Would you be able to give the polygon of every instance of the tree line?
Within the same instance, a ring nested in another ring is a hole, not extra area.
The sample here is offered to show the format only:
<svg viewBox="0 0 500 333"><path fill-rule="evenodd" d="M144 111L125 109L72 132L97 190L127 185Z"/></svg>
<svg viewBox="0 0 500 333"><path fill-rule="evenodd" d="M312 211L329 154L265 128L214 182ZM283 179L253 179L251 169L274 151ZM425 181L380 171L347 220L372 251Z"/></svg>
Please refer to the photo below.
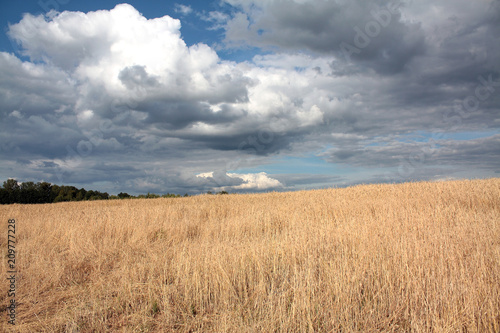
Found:
<svg viewBox="0 0 500 333"><path fill-rule="evenodd" d="M146 195L133 196L122 192L117 195L110 195L106 192L90 190L80 189L73 186L60 186L45 182L41 182L35 183L31 181L19 183L16 179L9 179L3 182L3 186L0 189L0 204L12 204L17 203L24 204L53 203L69 201L99 200L137 198L181 197L181 195L172 194L168 193L160 196L160 195L149 193ZM188 196L186 193L184 196Z"/></svg>

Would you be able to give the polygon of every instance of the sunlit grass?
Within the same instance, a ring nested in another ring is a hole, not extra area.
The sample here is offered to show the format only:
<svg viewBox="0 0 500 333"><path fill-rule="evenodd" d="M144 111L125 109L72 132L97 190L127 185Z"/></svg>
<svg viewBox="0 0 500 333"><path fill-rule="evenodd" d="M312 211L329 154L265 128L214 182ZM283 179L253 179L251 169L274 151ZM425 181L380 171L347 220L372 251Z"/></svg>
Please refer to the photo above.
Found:
<svg viewBox="0 0 500 333"><path fill-rule="evenodd" d="M1 276L6 276L7 220L14 217L17 222L18 277L16 299L19 304L15 331L26 332L165 331L196 332L270 332L283 331L306 332L410 332L500 332L500 179L470 181L426 182L392 185L368 185L342 189L244 195L206 195L188 198L129 200L0 206L0 245L3 256ZM7 281L0 284L0 303L3 309L2 330L13 329L6 323Z"/></svg>

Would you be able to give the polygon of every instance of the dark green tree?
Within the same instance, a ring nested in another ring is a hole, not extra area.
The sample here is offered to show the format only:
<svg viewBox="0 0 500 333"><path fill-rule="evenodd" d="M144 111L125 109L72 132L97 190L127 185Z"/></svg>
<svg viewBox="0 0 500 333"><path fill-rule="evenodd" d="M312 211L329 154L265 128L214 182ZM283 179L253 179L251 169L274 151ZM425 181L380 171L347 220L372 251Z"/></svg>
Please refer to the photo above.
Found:
<svg viewBox="0 0 500 333"><path fill-rule="evenodd" d="M0 204L8 204L10 203L9 194L7 190L3 188L0 188Z"/></svg>
<svg viewBox="0 0 500 333"><path fill-rule="evenodd" d="M56 198L58 197L60 190L60 186L56 185L53 185L51 189L51 201L49 202L56 202Z"/></svg>
<svg viewBox="0 0 500 333"><path fill-rule="evenodd" d="M35 183L30 181L31 182L23 182L20 186L19 202L25 204L33 204L38 202L38 192Z"/></svg>
<svg viewBox="0 0 500 333"><path fill-rule="evenodd" d="M20 192L20 187L16 179L9 179L3 182L3 188L7 191L8 203L15 203L19 202Z"/></svg>
<svg viewBox="0 0 500 333"><path fill-rule="evenodd" d="M36 186L37 191L38 195L38 203L49 203L53 202L53 199L51 195L52 190L52 186L50 183L44 182L38 182Z"/></svg>
<svg viewBox="0 0 500 333"><path fill-rule="evenodd" d="M59 186L44 182L35 183L30 181L19 184L15 179L8 179L0 189L0 204L22 203L25 204L46 203L70 201L93 200L106 200L110 197L107 192L91 191L87 191L83 188L79 189L73 186ZM127 193L126 196L130 197Z"/></svg>

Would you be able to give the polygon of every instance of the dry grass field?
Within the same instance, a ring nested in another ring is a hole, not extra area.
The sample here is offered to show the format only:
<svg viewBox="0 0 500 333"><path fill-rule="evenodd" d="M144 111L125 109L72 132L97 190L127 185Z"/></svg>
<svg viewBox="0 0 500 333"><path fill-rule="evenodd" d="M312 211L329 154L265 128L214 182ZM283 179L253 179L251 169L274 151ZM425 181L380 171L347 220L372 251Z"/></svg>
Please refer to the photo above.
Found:
<svg viewBox="0 0 500 333"><path fill-rule="evenodd" d="M174 199L145 199L30 205L0 206L0 245L2 253L0 296L2 331L37 332L415 332L500 332L500 178L484 180L410 183L394 185L367 185L341 189L243 195L206 195ZM17 326L7 325L7 218L15 218L17 222Z"/></svg>

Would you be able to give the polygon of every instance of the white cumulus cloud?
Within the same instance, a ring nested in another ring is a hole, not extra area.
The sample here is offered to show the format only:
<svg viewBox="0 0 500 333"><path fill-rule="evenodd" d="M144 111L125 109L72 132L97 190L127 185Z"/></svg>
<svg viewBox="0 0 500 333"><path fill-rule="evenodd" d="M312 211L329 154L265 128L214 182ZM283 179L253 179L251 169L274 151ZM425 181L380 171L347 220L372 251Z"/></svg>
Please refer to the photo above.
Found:
<svg viewBox="0 0 500 333"><path fill-rule="evenodd" d="M228 186L222 183L217 184L220 189L227 190L248 190L250 191L255 190L259 191L273 189L283 188L283 184L277 180L270 177L264 172L260 173L239 174L235 173L226 173L223 175L236 180L240 180L240 184ZM220 182L220 178L221 177L214 177L214 172L207 172L205 173L201 173L196 176L199 178L210 179L214 179Z"/></svg>
<svg viewBox="0 0 500 333"><path fill-rule="evenodd" d="M229 176L233 178L238 178L243 179L244 183L240 185L234 187L235 189L254 190L263 190L283 187L283 185L277 180L269 177L264 171L260 173L252 174L242 174L228 173L228 177Z"/></svg>

